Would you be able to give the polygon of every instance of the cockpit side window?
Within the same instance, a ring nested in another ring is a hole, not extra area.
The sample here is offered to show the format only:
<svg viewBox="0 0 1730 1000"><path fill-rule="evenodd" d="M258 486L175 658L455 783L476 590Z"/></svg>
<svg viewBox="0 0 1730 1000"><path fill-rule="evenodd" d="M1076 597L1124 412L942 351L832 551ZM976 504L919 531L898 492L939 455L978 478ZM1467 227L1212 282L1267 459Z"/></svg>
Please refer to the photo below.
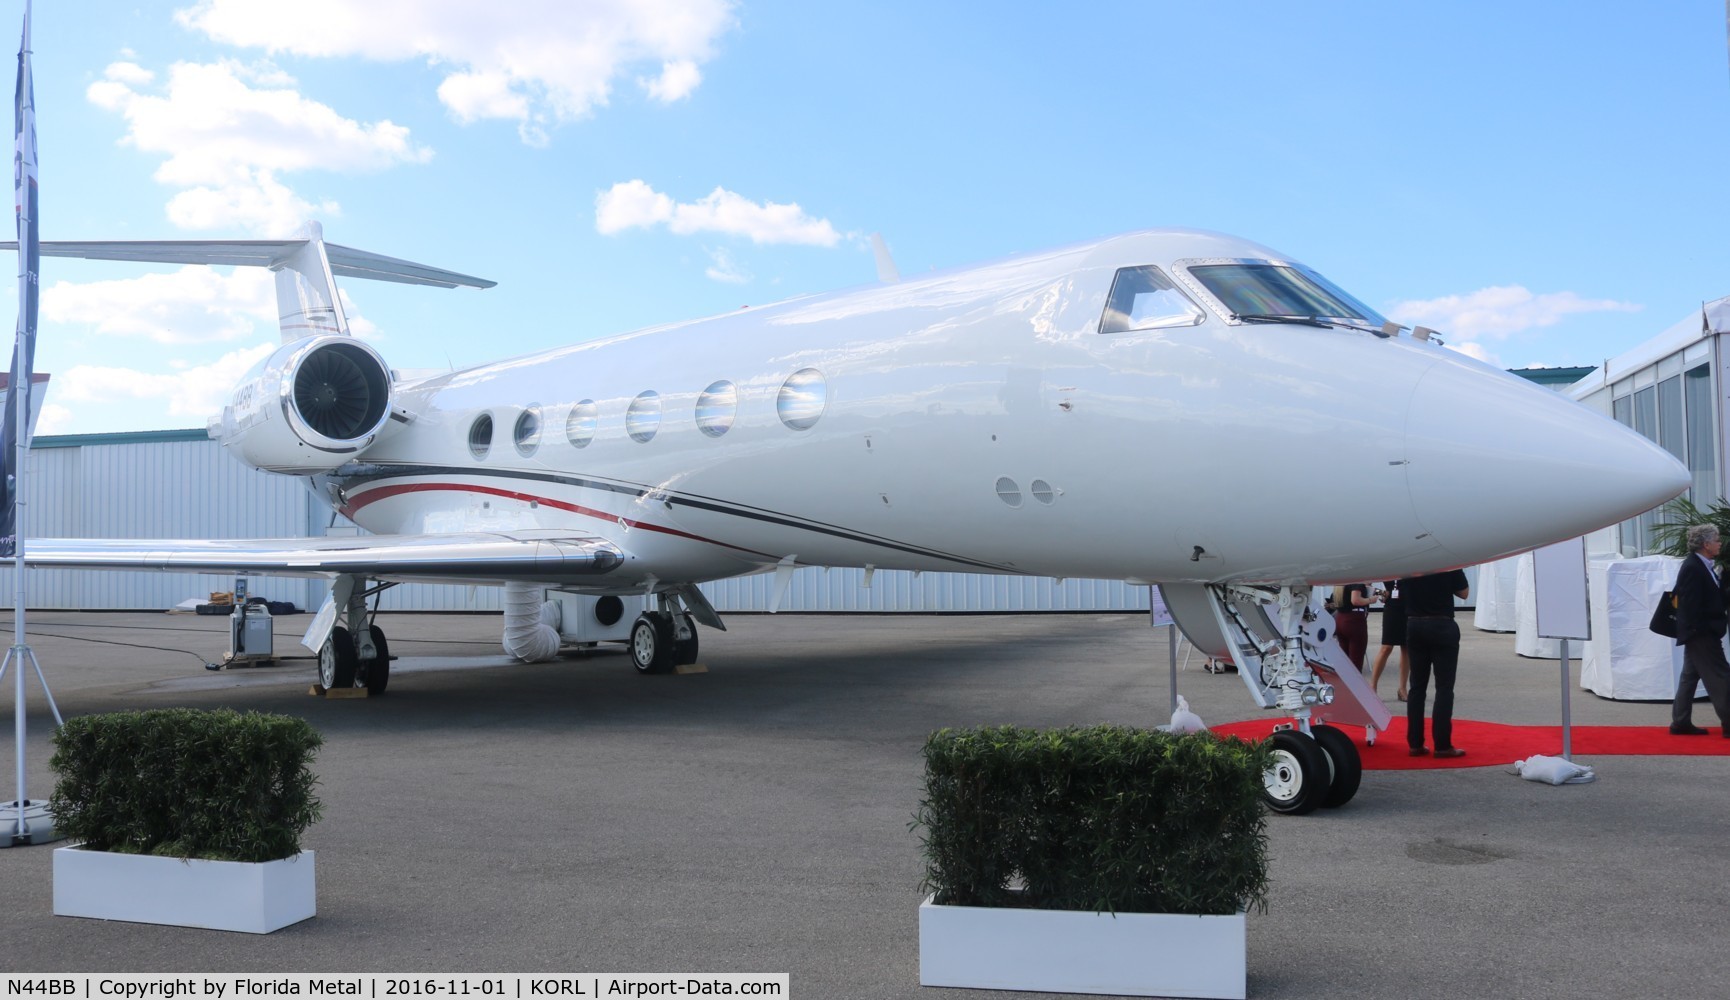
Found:
<svg viewBox="0 0 1730 1000"><path fill-rule="evenodd" d="M1101 334L1193 326L1202 323L1206 315L1157 267L1151 265L1123 268L1117 271L1100 327Z"/></svg>
<svg viewBox="0 0 1730 1000"><path fill-rule="evenodd" d="M1379 314L1313 272L1286 264L1243 262L1216 264L1189 265L1188 273L1218 299L1233 316L1257 316L1314 317L1355 320L1378 326L1385 321Z"/></svg>

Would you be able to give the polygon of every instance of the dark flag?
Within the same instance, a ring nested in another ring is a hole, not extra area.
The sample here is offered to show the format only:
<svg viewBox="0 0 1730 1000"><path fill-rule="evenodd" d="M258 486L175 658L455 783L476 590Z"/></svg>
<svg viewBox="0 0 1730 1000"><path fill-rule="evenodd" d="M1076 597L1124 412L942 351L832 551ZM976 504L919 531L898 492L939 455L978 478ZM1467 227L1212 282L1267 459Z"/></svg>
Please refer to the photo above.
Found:
<svg viewBox="0 0 1730 1000"><path fill-rule="evenodd" d="M30 64L30 25L27 5L18 60L15 126L15 203L20 260L19 279L19 309L16 340L0 432L0 468L4 469L5 502L0 511L0 556L13 556L17 546L17 493L19 448L29 448L30 398L37 322L39 245L38 226L38 192L32 74Z"/></svg>

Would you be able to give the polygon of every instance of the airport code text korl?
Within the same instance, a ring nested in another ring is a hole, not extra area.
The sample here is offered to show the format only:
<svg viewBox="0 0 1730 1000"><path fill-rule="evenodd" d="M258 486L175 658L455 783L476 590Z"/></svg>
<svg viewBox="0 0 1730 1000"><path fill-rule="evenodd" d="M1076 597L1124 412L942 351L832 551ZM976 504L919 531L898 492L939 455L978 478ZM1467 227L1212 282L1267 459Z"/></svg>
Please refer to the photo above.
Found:
<svg viewBox="0 0 1730 1000"><path fill-rule="evenodd" d="M784 998L791 996L789 974L504 974L326 974L193 974L165 975L127 974L32 974L7 976L0 1000L234 1000L255 1000L267 997L354 997L376 1000L399 998L497 998L501 1000L533 1000L537 998L626 998L731 996Z"/></svg>

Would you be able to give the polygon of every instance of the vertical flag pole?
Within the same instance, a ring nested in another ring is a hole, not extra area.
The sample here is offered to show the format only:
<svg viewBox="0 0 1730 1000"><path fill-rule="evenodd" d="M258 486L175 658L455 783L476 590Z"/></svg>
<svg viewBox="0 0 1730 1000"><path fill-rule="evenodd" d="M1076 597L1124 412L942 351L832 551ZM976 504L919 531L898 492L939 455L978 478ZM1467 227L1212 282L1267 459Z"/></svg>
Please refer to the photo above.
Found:
<svg viewBox="0 0 1730 1000"><path fill-rule="evenodd" d="M30 397L37 316L39 244L33 86L30 64L30 2L26 0L16 88L16 118L15 187L19 258L19 315L12 370L7 389L10 407L0 441L11 446L11 464L4 521L0 526L0 553L12 558L14 573L14 641L0 665L0 677L9 665L14 672L16 768L17 797L11 802L0 806L0 820L10 819L10 835L0 835L0 846L18 846L59 840L43 803L33 803L27 798L25 662L34 669L58 725L63 721L26 635L26 570L24 558L24 483L30 436Z"/></svg>

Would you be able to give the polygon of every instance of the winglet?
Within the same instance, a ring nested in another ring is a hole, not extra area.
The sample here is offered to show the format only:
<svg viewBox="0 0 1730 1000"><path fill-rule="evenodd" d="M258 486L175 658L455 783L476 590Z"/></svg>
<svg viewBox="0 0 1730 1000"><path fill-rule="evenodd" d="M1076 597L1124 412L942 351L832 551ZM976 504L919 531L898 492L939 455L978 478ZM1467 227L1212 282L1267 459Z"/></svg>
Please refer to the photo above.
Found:
<svg viewBox="0 0 1730 1000"><path fill-rule="evenodd" d="M891 284L899 282L900 278L899 273L888 248L880 233L872 233L870 239L874 251L879 280L885 284Z"/></svg>

